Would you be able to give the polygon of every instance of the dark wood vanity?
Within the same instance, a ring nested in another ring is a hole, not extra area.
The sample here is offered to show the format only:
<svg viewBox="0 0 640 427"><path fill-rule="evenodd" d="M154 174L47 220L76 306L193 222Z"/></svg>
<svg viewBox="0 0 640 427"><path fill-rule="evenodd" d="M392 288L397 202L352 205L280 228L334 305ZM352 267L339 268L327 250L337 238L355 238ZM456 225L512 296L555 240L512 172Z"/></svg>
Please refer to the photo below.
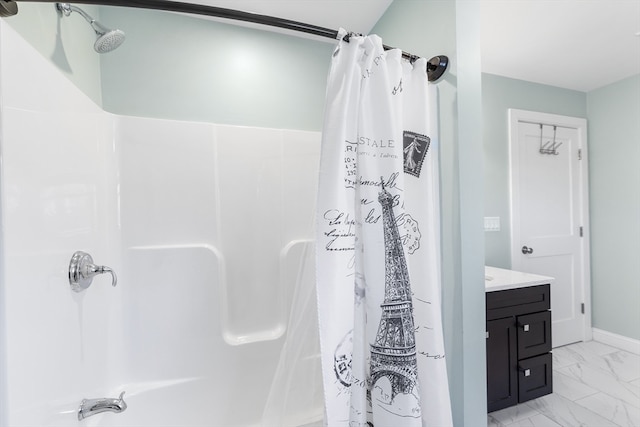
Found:
<svg viewBox="0 0 640 427"><path fill-rule="evenodd" d="M550 288L553 278L488 267L486 271L486 338L488 412L508 407L548 394L552 393L552 374Z"/></svg>

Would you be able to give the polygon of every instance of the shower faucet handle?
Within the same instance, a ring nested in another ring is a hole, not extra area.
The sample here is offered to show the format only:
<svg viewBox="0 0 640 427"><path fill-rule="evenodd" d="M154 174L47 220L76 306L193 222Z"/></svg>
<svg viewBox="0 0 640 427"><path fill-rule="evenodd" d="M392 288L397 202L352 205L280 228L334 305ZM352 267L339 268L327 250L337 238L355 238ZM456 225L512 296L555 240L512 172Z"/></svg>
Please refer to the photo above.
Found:
<svg viewBox="0 0 640 427"><path fill-rule="evenodd" d="M111 274L112 280L112 286L116 286L117 282L117 277L114 271L110 267L94 265L92 257L88 253L81 251L76 251L72 257L69 266L69 282L73 291L78 292L82 291L90 286L95 275L107 273Z"/></svg>
<svg viewBox="0 0 640 427"><path fill-rule="evenodd" d="M87 268L90 269L90 273L90 274L95 275L99 274L110 273L112 278L112 286L115 287L117 283L117 277L115 273L112 268L105 266L101 266L91 265ZM92 274L91 272L92 270L93 272Z"/></svg>

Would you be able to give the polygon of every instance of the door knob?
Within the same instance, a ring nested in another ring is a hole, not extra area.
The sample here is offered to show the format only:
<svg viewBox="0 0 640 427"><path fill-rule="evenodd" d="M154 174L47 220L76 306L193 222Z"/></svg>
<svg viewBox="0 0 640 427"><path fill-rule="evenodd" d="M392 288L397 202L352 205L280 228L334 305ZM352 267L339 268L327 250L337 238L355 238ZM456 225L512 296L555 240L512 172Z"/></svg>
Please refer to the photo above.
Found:
<svg viewBox="0 0 640 427"><path fill-rule="evenodd" d="M523 254L532 254L533 252L533 248L530 248L526 246L523 246L521 250Z"/></svg>

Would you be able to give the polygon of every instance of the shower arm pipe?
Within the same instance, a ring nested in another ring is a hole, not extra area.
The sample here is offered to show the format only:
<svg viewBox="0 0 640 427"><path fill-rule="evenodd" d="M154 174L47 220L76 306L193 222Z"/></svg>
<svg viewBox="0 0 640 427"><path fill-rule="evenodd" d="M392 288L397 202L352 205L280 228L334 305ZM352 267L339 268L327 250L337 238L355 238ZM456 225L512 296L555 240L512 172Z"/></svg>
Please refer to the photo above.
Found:
<svg viewBox="0 0 640 427"><path fill-rule="evenodd" d="M89 15L83 10L75 6L68 3L62 3L60 4L64 4L68 5L68 12L67 12L63 9L62 8L62 12L66 15L70 14L72 10L73 11L79 13L85 20L91 24L96 20Z"/></svg>
<svg viewBox="0 0 640 427"><path fill-rule="evenodd" d="M97 34L103 34L108 32L109 30L97 21L83 10L82 9L68 3L55 3L61 5L68 5L68 9L64 8L60 8L60 10L65 16L69 16L72 11L80 14L92 27Z"/></svg>
<svg viewBox="0 0 640 427"><path fill-rule="evenodd" d="M163 0L75 0L73 4L90 4L149 9L208 16L239 21L247 22L301 32L327 38L337 39L339 31L296 21L265 15L218 7L182 2ZM429 81L435 82L443 75L448 66L448 57L441 55L431 58L427 63L427 72ZM0 17L12 16L18 13L18 2L46 2L55 3L59 0L20 0L16 1L6 0L0 0ZM416 60L418 56L402 51L402 57L412 62ZM394 48L384 45L386 51Z"/></svg>

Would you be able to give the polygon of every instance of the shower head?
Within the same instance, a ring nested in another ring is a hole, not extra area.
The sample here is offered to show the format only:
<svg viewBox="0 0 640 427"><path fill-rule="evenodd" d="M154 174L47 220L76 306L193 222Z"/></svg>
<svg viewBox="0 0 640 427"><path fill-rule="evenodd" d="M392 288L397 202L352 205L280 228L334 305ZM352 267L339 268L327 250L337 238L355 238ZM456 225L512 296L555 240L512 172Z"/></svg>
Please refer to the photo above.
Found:
<svg viewBox="0 0 640 427"><path fill-rule="evenodd" d="M118 29L113 30L106 27L101 24L81 9L68 3L56 3L56 8L65 16L69 16L74 11L84 17L94 30L97 36L94 46L95 51L99 53L106 53L116 49L125 41L125 33Z"/></svg>
<svg viewBox="0 0 640 427"><path fill-rule="evenodd" d="M125 33L118 29L114 29L116 30L111 30L105 33L99 34L94 44L94 48L96 52L101 53L106 53L116 49L124 42L125 38Z"/></svg>

